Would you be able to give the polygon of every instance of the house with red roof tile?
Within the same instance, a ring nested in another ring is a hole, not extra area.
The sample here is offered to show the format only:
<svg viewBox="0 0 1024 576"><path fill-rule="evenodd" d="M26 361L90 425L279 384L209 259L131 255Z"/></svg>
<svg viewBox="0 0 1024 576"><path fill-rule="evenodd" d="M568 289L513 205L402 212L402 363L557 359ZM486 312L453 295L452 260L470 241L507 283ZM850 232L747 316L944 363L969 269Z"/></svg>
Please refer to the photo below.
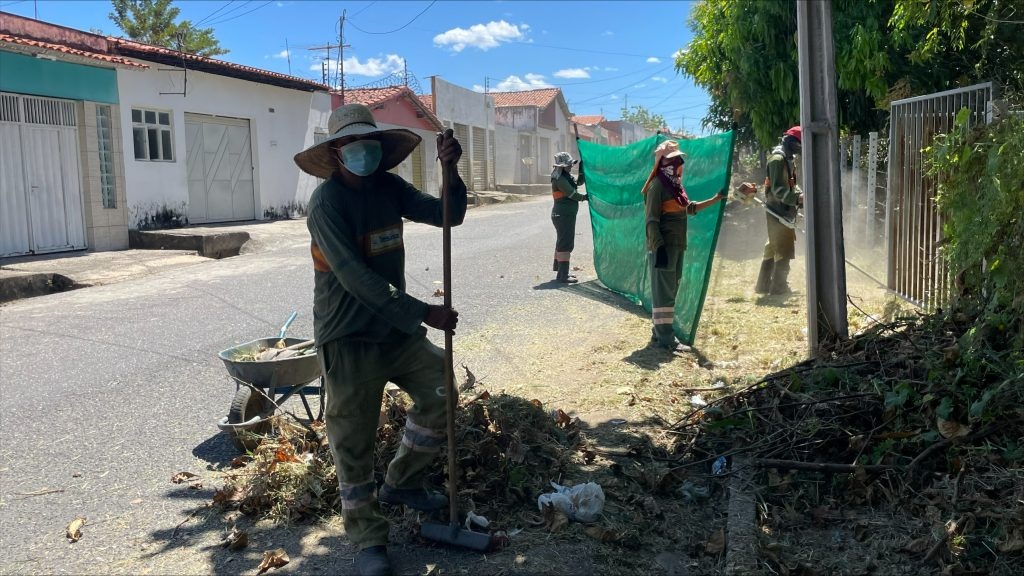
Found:
<svg viewBox="0 0 1024 576"><path fill-rule="evenodd" d="M568 151L575 158L579 157L572 128L568 106L560 89L556 88L539 89L511 92L491 92L495 102L496 142L496 178L498 184L547 184L555 154L560 151Z"/></svg>
<svg viewBox="0 0 1024 576"><path fill-rule="evenodd" d="M579 134L580 139L597 144L608 145L618 145L618 141L616 137L610 133L603 125L605 118L601 115L582 115L578 116L572 116L570 120L573 124L574 132Z"/></svg>
<svg viewBox="0 0 1024 576"><path fill-rule="evenodd" d="M108 53L106 37L52 25L43 33L43 23L5 13L0 18L0 257L84 249L106 250L128 248L128 216L123 162L119 155L122 145L117 71L124 69L145 70L148 65Z"/></svg>
<svg viewBox="0 0 1024 576"><path fill-rule="evenodd" d="M403 162L391 170L424 192L435 196L439 194L440 184L438 176L438 168L434 160L437 154L436 147L436 134L445 127L421 97L404 85L390 87L345 89L344 92L336 91L332 92L332 109L345 104L358 103L366 105L371 111L378 126L383 129L406 128L421 136L421 143Z"/></svg>
<svg viewBox="0 0 1024 576"><path fill-rule="evenodd" d="M129 230L272 218L301 213L317 181L299 170L291 158L326 132L330 106L328 87L308 80L118 38L103 36L6 13L0 21L0 157L12 160L0 176L0 256L82 249L111 250L129 247Z"/></svg>

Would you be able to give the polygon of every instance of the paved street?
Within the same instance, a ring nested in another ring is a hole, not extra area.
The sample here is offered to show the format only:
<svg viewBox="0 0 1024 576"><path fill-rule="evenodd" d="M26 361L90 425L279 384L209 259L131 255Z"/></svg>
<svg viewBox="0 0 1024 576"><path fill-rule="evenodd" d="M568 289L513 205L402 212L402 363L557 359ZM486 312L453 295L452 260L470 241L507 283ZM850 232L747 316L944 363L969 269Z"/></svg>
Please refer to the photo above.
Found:
<svg viewBox="0 0 1024 576"><path fill-rule="evenodd" d="M289 331L290 336L311 336L312 271L307 242L298 239L265 251L166 271L145 278L20 301L0 308L0 549L0 573L164 572L170 569L151 554L167 547L189 547L188 526L174 530L198 504L209 499L213 485L195 491L169 482L178 471L204 472L208 463L223 462L236 454L214 423L227 412L234 388L215 353L243 341L274 335L293 309L300 315ZM547 326L590 309L592 328L625 313L611 306L597 306L574 291L549 289L554 233L549 220L550 199L538 198L527 202L488 206L469 211L465 224L453 232L454 302L461 315L455 354L481 374L509 374L513 348L534 338L526 328ZM442 278L440 229L414 224L406 226L408 291L429 303ZM584 206L577 224L576 264L582 265L581 280L593 280L589 219ZM68 545L63 528L78 515L88 517L82 541ZM195 571L191 567L177 566L179 572Z"/></svg>

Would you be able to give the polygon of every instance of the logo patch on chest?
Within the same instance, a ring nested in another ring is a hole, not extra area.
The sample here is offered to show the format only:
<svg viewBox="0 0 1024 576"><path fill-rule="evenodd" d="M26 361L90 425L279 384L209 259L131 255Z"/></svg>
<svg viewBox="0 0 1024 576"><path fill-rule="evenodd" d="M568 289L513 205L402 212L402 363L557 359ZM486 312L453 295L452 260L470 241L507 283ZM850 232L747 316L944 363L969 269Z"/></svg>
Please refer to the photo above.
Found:
<svg viewBox="0 0 1024 576"><path fill-rule="evenodd" d="M367 251L369 256L377 256L387 252L399 249L403 246L402 229L401 225L370 232L367 237Z"/></svg>

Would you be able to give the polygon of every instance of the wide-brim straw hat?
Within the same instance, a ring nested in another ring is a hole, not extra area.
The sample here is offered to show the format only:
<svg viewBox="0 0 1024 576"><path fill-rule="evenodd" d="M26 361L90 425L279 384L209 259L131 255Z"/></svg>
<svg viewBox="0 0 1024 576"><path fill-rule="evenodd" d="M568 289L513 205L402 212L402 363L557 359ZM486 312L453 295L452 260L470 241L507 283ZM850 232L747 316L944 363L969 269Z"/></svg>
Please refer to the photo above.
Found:
<svg viewBox="0 0 1024 576"><path fill-rule="evenodd" d="M328 122L329 138L295 155L294 160L300 169L309 174L324 179L330 178L337 169L338 163L337 155L332 149L332 143L346 144L359 139L372 139L380 141L382 146L382 159L378 170L388 170L396 166L412 153L421 141L421 137L408 129L379 129L369 108L361 104L350 104L341 106L333 111Z"/></svg>
<svg viewBox="0 0 1024 576"><path fill-rule="evenodd" d="M675 157L683 157L685 160L686 154L679 150L679 145L677 141L673 140L666 140L657 146L654 153L656 161L659 163L663 160Z"/></svg>

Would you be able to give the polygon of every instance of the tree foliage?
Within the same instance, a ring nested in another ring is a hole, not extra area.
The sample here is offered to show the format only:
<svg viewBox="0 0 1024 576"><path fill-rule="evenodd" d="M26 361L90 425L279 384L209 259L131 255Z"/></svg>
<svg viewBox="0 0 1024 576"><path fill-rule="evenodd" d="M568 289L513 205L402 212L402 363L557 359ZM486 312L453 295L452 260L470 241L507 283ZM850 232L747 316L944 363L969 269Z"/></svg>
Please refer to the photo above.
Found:
<svg viewBox="0 0 1024 576"><path fill-rule="evenodd" d="M188 20L175 22L181 10L172 5L172 0L112 0L113 11L107 15L130 39L141 42L207 57L211 57L228 53L214 37L212 28L197 28Z"/></svg>
<svg viewBox="0 0 1024 576"><path fill-rule="evenodd" d="M965 0L961 2L937 2L922 0L836 0L833 4L833 34L835 43L837 92L841 126L863 133L882 127L890 100L991 80L1020 89L1024 79L1024 9L1015 13L1011 3L1000 0ZM785 129L799 121L798 69L795 2L787 1L703 0L691 11L690 26L694 33L693 42L678 54L675 67L709 92L712 102L703 126L723 130L737 121L740 139L770 147Z"/></svg>
<svg viewBox="0 0 1024 576"><path fill-rule="evenodd" d="M624 107L621 110L621 119L651 130L659 130L666 127L666 122L663 116L659 114L654 114L644 107L639 105L635 105L628 109Z"/></svg>

